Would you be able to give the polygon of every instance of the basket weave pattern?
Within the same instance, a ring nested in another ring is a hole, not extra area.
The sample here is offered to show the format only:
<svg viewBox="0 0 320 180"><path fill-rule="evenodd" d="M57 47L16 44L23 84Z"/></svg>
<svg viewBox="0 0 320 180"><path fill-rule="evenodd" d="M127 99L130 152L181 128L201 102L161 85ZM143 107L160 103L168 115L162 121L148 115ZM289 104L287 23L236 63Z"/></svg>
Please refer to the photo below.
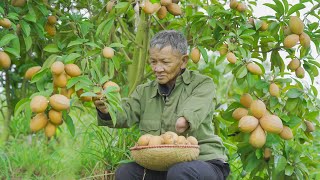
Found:
<svg viewBox="0 0 320 180"><path fill-rule="evenodd" d="M134 160L140 165L148 169L158 171L167 171L169 167L177 163L181 162L185 162L189 161L196 160L199 155L199 146L197 145L161 145L159 146L137 146L130 149L131 150L131 154Z"/></svg>

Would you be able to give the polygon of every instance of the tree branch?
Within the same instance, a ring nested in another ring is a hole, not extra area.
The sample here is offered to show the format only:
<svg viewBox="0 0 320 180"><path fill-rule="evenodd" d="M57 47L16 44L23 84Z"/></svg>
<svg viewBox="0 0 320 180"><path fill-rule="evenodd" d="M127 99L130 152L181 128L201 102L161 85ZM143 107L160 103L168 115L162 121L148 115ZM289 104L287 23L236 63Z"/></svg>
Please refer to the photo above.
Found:
<svg viewBox="0 0 320 180"><path fill-rule="evenodd" d="M284 47L285 46L278 46L280 47L276 47L266 51L250 51L252 52L265 53L270 52L276 50L278 50Z"/></svg>

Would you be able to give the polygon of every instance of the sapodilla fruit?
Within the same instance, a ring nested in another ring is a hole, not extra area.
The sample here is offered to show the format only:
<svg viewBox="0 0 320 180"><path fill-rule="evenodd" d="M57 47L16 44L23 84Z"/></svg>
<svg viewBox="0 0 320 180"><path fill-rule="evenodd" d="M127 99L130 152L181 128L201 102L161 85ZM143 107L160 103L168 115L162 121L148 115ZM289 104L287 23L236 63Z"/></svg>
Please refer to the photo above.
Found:
<svg viewBox="0 0 320 180"><path fill-rule="evenodd" d="M246 67L247 67L248 71L255 75L262 75L262 71L260 67L261 66L259 66L256 64L252 62L251 62L249 63L248 63Z"/></svg>
<svg viewBox="0 0 320 180"><path fill-rule="evenodd" d="M46 23L44 28L48 35L52 37L55 36L57 31L55 26L53 25L48 24L50 23Z"/></svg>
<svg viewBox="0 0 320 180"><path fill-rule="evenodd" d="M304 25L302 21L299 17L295 16L291 16L289 22L289 26L292 33L299 35L303 32L304 28Z"/></svg>
<svg viewBox="0 0 320 180"><path fill-rule="evenodd" d="M56 110L56 111L60 111L69 109L70 105L70 100L66 97L62 95L58 94L54 94L56 95L52 95L49 99L49 102L52 108Z"/></svg>
<svg viewBox="0 0 320 180"><path fill-rule="evenodd" d="M42 129L47 125L48 121L47 115L44 113L39 113L31 119L30 124L30 128L32 132L36 132Z"/></svg>
<svg viewBox="0 0 320 180"><path fill-rule="evenodd" d="M79 67L75 64L69 64L65 65L64 69L67 74L72 77L76 77L81 75L81 71Z"/></svg>
<svg viewBox="0 0 320 180"><path fill-rule="evenodd" d="M304 121L306 126L306 130L307 132L311 132L315 131L315 127L313 123L309 121L306 120Z"/></svg>
<svg viewBox="0 0 320 180"><path fill-rule="evenodd" d="M304 78L305 74L305 70L301 67L298 67L295 71L296 76L299 78Z"/></svg>
<svg viewBox="0 0 320 180"><path fill-rule="evenodd" d="M303 34L300 34L299 38L301 46L305 47L306 48L310 47L310 43L311 39L310 39L309 35L303 32L301 33Z"/></svg>
<svg viewBox="0 0 320 180"><path fill-rule="evenodd" d="M283 26L283 32L284 36L288 36L288 35L292 34L292 33L289 26Z"/></svg>
<svg viewBox="0 0 320 180"><path fill-rule="evenodd" d="M300 62L301 61L297 59L293 59L293 61L292 59L288 65L288 67L291 71L295 71L298 67L299 68L301 64Z"/></svg>
<svg viewBox="0 0 320 180"><path fill-rule="evenodd" d="M144 6L143 5L142 10L147 14L152 14L156 11L154 11L154 7L152 3L148 0L146 0Z"/></svg>
<svg viewBox="0 0 320 180"><path fill-rule="evenodd" d="M180 145L184 145L188 143L186 141L188 140L183 136L178 136L178 140L177 138L176 144Z"/></svg>
<svg viewBox="0 0 320 180"><path fill-rule="evenodd" d="M162 6L166 6L172 3L172 0L161 0L160 3Z"/></svg>
<svg viewBox="0 0 320 180"><path fill-rule="evenodd" d="M274 84L276 83L271 83L269 87L269 92L271 96L278 97L280 96L280 90L278 86L279 85Z"/></svg>
<svg viewBox="0 0 320 180"><path fill-rule="evenodd" d="M230 63L235 64L237 60L236 56L233 54L235 53L229 52L227 54L227 59Z"/></svg>
<svg viewBox="0 0 320 180"><path fill-rule="evenodd" d="M59 75L63 73L64 71L64 65L61 61L58 61L54 62L51 66L51 70L52 74L57 75Z"/></svg>
<svg viewBox="0 0 320 180"><path fill-rule="evenodd" d="M31 111L35 113L41 113L45 111L48 106L48 102L47 98L41 95L37 95L39 96L34 96L31 101L30 104Z"/></svg>
<svg viewBox="0 0 320 180"><path fill-rule="evenodd" d="M168 134L171 136L173 136L171 137L175 140L173 141L177 141L178 137L178 135L174 132L170 131L166 131L168 132L164 132L166 133L163 135Z"/></svg>
<svg viewBox="0 0 320 180"><path fill-rule="evenodd" d="M48 20L47 18L49 24L51 25L55 25L57 21L57 20L56 16L50 15L52 16L48 16Z"/></svg>
<svg viewBox="0 0 320 180"><path fill-rule="evenodd" d="M67 75L64 73L63 73L59 75L53 75L53 82L56 87L60 87L61 88L66 87L67 83Z"/></svg>
<svg viewBox="0 0 320 180"><path fill-rule="evenodd" d="M219 52L221 56L224 55L226 55L228 51L228 45L226 44L224 44L219 48Z"/></svg>
<svg viewBox="0 0 320 180"><path fill-rule="evenodd" d="M290 34L292 35L288 35L284 40L284 44L283 42L285 48L291 48L293 47L298 43L299 39L299 35L295 34Z"/></svg>
<svg viewBox="0 0 320 180"><path fill-rule="evenodd" d="M279 135L280 135L280 137L286 140L289 140L293 138L293 134L291 129L287 126L283 126L283 129Z"/></svg>
<svg viewBox="0 0 320 180"><path fill-rule="evenodd" d="M175 144L176 143L176 139L174 139L173 135L169 133L165 133L165 135L164 133L162 137L164 141L164 144Z"/></svg>
<svg viewBox="0 0 320 180"><path fill-rule="evenodd" d="M89 102L92 101L92 97L90 96L81 96L84 92L84 90L83 89L79 89L76 93L78 97L79 97L81 101L85 102Z"/></svg>
<svg viewBox="0 0 320 180"><path fill-rule="evenodd" d="M188 136L187 139L187 141L191 143L191 145L198 145L198 142L196 138L192 136Z"/></svg>
<svg viewBox="0 0 320 180"><path fill-rule="evenodd" d="M268 23L266 21L262 21L261 27L258 29L261 31L266 31L268 28Z"/></svg>
<svg viewBox="0 0 320 180"><path fill-rule="evenodd" d="M194 63L198 63L200 59L200 55L201 57L199 49L196 47L194 48L193 48L190 54L191 59Z"/></svg>
<svg viewBox="0 0 320 180"><path fill-rule="evenodd" d="M2 18L4 19L0 19L0 26L1 26L8 29L9 28L10 28L12 24L10 20L6 18Z"/></svg>
<svg viewBox="0 0 320 180"><path fill-rule="evenodd" d="M104 83L103 88L104 90L108 88L108 87L112 87L112 86L117 88L113 91L116 92L120 92L120 88L118 84L112 81L106 81L108 82Z"/></svg>
<svg viewBox="0 0 320 180"><path fill-rule="evenodd" d="M166 7L169 13L170 13L175 16L181 15L182 13L181 9L179 5L174 3L172 3L167 6Z"/></svg>
<svg viewBox="0 0 320 180"><path fill-rule="evenodd" d="M41 67L42 66L33 66L35 67L30 67L26 72L24 78L28 80L31 80L32 78L36 73L40 71Z"/></svg>
<svg viewBox="0 0 320 180"><path fill-rule="evenodd" d="M244 108L238 108L234 110L232 114L232 117L237 120L239 120L243 117L248 115L248 110Z"/></svg>
<svg viewBox="0 0 320 180"><path fill-rule="evenodd" d="M247 8L246 5L240 2L239 2L236 8L238 10L236 11L242 12L246 11Z"/></svg>
<svg viewBox="0 0 320 180"><path fill-rule="evenodd" d="M107 13L108 11L110 13L112 10L114 5L114 1L110 0L110 2L109 0L106 6Z"/></svg>
<svg viewBox="0 0 320 180"><path fill-rule="evenodd" d="M250 108L251 102L252 104L253 99L251 95L247 93L243 94L240 98L240 105L241 103L244 107L249 108Z"/></svg>
<svg viewBox="0 0 320 180"><path fill-rule="evenodd" d="M17 7L22 7L26 4L26 0L12 0L11 3L12 6Z"/></svg>
<svg viewBox="0 0 320 180"><path fill-rule="evenodd" d="M148 146L154 146L161 145L163 140L161 136L151 136L149 141Z"/></svg>
<svg viewBox="0 0 320 180"><path fill-rule="evenodd" d="M62 112L61 111L57 111L53 109L51 109L48 114L50 122L51 122L56 125L61 125L63 122L62 116Z"/></svg>
<svg viewBox="0 0 320 180"><path fill-rule="evenodd" d="M161 6L161 7L157 12L157 17L160 19L164 19L165 18L167 14L167 10L165 6Z"/></svg>
<svg viewBox="0 0 320 180"><path fill-rule="evenodd" d="M239 120L239 122L238 127L241 132L251 132L256 129L256 128L259 124L259 120L253 116L245 116L243 117Z"/></svg>
<svg viewBox="0 0 320 180"><path fill-rule="evenodd" d="M52 124L53 123L48 122L46 126L44 132L45 130L45 136L49 138L50 138L55 135L56 131L56 125Z"/></svg>
<svg viewBox="0 0 320 180"><path fill-rule="evenodd" d="M250 107L250 111L253 116L259 119L260 118L264 115L267 110L266 111L266 107L264 103L260 100L255 100L251 103Z"/></svg>
<svg viewBox="0 0 320 180"><path fill-rule="evenodd" d="M1 67L5 69L9 69L11 65L11 61L10 57L6 52L0 51L0 69Z"/></svg>
<svg viewBox="0 0 320 180"><path fill-rule="evenodd" d="M264 131L259 124L256 129L251 133L249 138L249 142L253 147L258 148L264 147L263 146L266 142L266 135Z"/></svg>
<svg viewBox="0 0 320 180"><path fill-rule="evenodd" d="M265 147L263 156L266 161L268 161L270 158L272 154L272 150L270 148L266 148Z"/></svg>
<svg viewBox="0 0 320 180"><path fill-rule="evenodd" d="M231 9L236 9L238 5L239 2L236 0L231 0L230 3L230 5L229 5Z"/></svg>
<svg viewBox="0 0 320 180"><path fill-rule="evenodd" d="M278 116L274 115L265 115L258 121L260 122L260 126L266 131L271 133L280 134L283 129L283 125L281 120Z"/></svg>
<svg viewBox="0 0 320 180"><path fill-rule="evenodd" d="M110 59L114 56L114 52L113 48L109 47L105 47L102 52L102 53L105 58L110 58Z"/></svg>
<svg viewBox="0 0 320 180"><path fill-rule="evenodd" d="M150 139L152 136L151 134L145 134L143 135L139 138L137 142L138 146L148 146Z"/></svg>
<svg viewBox="0 0 320 180"><path fill-rule="evenodd" d="M151 4L153 5L153 9L155 9L152 11L157 12L161 7L160 3L153 3L155 4Z"/></svg>

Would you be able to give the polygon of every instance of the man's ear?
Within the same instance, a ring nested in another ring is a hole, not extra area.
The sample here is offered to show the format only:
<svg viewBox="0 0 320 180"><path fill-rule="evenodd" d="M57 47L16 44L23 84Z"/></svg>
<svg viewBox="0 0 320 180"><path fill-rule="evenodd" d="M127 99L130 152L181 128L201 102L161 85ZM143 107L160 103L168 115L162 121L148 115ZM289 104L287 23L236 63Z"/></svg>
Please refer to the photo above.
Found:
<svg viewBox="0 0 320 180"><path fill-rule="evenodd" d="M185 56L184 54L181 58L182 62L181 69L185 69L187 65L189 59L189 55L187 53Z"/></svg>

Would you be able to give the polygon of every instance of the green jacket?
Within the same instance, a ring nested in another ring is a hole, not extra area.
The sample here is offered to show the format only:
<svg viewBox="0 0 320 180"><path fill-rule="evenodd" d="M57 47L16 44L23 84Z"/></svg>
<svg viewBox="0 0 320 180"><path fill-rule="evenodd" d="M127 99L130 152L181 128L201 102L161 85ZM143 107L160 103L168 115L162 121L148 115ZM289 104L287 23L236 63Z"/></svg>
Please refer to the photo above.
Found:
<svg viewBox="0 0 320 180"><path fill-rule="evenodd" d="M102 126L107 126L113 128L120 128L129 127L135 124L138 124L141 134L148 134L159 135L167 131L171 131L175 132L175 124L178 117L184 116L187 120L189 122L190 128L182 134L196 137L200 146L200 151L199 160L206 160L219 159L227 161L226 150L222 143L221 138L214 134L214 128L212 123L214 108L215 87L211 78L200 74L194 71L185 70L184 73L177 77L175 86L170 95L166 98L159 93L158 83L155 80L145 84L139 85L129 98L123 100L122 106L124 110L123 113L117 113L117 121L115 126L113 126L112 121L102 119L98 114L98 124Z"/></svg>

